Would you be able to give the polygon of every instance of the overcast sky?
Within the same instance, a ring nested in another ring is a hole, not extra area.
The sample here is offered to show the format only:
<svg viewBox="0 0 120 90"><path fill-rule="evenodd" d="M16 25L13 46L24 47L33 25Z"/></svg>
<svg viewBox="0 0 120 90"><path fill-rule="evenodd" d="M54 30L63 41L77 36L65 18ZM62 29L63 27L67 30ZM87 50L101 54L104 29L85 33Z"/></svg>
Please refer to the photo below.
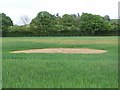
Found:
<svg viewBox="0 0 120 90"><path fill-rule="evenodd" d="M111 19L116 18L118 18L118 4L119 0L1 0L0 3L0 13L4 12L5 13L9 16L10 16L14 23L15 24L19 24L20 20L20 17L24 15L26 15L31 19L32 19L36 16L38 12L43 11L47 11L51 13L52 14L54 14L59 13L60 15L67 14L75 14L80 13L81 16L82 12L85 12L95 14L102 15L100 16L109 15Z"/></svg>

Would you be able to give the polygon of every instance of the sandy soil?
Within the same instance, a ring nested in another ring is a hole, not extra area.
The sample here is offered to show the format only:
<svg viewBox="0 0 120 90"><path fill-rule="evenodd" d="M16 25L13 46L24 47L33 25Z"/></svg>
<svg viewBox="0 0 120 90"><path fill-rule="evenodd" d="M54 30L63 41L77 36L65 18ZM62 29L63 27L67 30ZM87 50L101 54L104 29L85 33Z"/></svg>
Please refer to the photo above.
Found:
<svg viewBox="0 0 120 90"><path fill-rule="evenodd" d="M85 48L48 48L46 49L35 49L27 50L13 51L10 53L75 53L88 54L96 54L108 52L104 50L100 50Z"/></svg>

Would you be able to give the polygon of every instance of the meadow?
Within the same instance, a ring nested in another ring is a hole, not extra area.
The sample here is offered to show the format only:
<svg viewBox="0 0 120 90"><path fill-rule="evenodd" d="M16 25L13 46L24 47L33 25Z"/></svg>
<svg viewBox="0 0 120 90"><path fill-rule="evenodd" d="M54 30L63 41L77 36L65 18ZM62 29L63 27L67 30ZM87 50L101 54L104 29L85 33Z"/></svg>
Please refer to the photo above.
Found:
<svg viewBox="0 0 120 90"><path fill-rule="evenodd" d="M3 52L2 61L2 70L3 88L118 88L118 37L107 37L103 36L105 37L6 37L2 38L2 54ZM106 53L96 54L62 54L36 53L32 53L28 54L22 53L10 53L11 51L18 50L36 49L45 48L62 48L87 48L104 50L108 51Z"/></svg>

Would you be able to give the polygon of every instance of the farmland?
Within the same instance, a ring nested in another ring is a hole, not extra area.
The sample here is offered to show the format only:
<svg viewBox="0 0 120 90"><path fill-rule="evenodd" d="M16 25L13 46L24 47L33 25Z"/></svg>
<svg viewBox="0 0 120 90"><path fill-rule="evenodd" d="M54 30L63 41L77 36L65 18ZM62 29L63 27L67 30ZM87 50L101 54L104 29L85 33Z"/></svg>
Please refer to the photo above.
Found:
<svg viewBox="0 0 120 90"><path fill-rule="evenodd" d="M3 48L2 52L3 54L2 59L3 57L2 64L2 69L3 88L117 88L118 86L118 37L107 37L103 36L105 37L4 37L3 40ZM24 53L10 53L11 51L20 50L34 49L53 48L62 48L88 48L95 49L106 50L107 52L99 54L64 54L58 53L54 54L44 53L28 53L30 54Z"/></svg>

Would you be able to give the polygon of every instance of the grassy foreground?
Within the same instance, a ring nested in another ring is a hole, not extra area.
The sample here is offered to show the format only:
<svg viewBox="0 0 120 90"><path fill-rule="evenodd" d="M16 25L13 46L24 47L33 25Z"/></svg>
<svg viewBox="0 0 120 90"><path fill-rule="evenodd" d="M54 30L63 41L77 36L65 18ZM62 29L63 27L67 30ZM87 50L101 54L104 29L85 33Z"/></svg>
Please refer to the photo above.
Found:
<svg viewBox="0 0 120 90"><path fill-rule="evenodd" d="M2 74L3 84L3 88L117 88L118 86L118 37L10 37L8 38L3 38L3 54L2 67L3 71ZM46 54L42 53L32 54L11 54L10 51L15 50L20 50L44 48L59 48L57 47L78 48L88 48L106 50L108 51L106 53L98 54Z"/></svg>

